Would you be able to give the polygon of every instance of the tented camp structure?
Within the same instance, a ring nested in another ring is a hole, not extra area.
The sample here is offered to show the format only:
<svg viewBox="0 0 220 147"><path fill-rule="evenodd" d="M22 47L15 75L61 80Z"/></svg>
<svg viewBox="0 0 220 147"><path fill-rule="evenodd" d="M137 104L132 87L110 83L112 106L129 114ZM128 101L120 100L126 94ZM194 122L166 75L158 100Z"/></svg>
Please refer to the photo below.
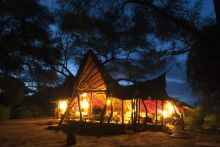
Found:
<svg viewBox="0 0 220 147"><path fill-rule="evenodd" d="M72 89L72 95L67 99L63 99L57 102L58 106L57 113L62 122L65 119L83 121L98 122L119 123L126 124L143 123L162 124L164 123L164 119L168 119L169 117L180 116L180 114L184 112L184 107L178 107L177 103L181 103L174 99L168 97L166 90L165 74L163 74L154 79L134 84L135 85L123 86L119 85L110 75L105 69L99 60L91 50L85 56L82 61L81 65L76 76Z"/></svg>

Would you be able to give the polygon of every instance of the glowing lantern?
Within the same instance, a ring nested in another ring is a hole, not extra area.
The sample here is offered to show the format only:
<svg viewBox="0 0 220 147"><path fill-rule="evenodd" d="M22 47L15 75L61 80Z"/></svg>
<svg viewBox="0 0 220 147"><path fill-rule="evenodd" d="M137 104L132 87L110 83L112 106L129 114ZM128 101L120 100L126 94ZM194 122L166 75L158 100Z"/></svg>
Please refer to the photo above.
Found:
<svg viewBox="0 0 220 147"><path fill-rule="evenodd" d="M174 109L171 103L169 102L167 102L166 109L168 110L169 114L173 114L174 113Z"/></svg>
<svg viewBox="0 0 220 147"><path fill-rule="evenodd" d="M89 104L87 100L85 99L84 98L81 104L81 105L83 109L87 109L89 106Z"/></svg>
<svg viewBox="0 0 220 147"><path fill-rule="evenodd" d="M63 114L64 114L67 108L67 101L66 100L62 100L60 101L59 102L58 106L62 115Z"/></svg>
<svg viewBox="0 0 220 147"><path fill-rule="evenodd" d="M168 113L165 109L162 114L164 118L167 118L168 117Z"/></svg>
<svg viewBox="0 0 220 147"><path fill-rule="evenodd" d="M84 97L87 97L87 93L83 93L82 96L82 97L86 98Z"/></svg>
<svg viewBox="0 0 220 147"><path fill-rule="evenodd" d="M110 105L111 101L110 99L107 99L107 103L106 101L107 105Z"/></svg>

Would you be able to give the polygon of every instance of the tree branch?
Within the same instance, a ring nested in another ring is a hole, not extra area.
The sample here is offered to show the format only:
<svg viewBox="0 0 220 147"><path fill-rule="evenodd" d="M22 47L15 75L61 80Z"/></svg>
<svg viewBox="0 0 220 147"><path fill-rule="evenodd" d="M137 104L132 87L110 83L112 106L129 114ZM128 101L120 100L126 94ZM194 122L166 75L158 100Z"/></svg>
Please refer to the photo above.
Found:
<svg viewBox="0 0 220 147"><path fill-rule="evenodd" d="M164 17L170 20L176 24L178 26L187 31L191 33L195 36L200 38L201 34L202 34L196 27L185 20L181 18L171 15L165 11L160 9L159 7L153 4L148 0L143 1L139 0L128 0L124 2L122 6L122 10L124 10L125 5L129 3L139 4L147 7L151 9L156 13L159 15Z"/></svg>

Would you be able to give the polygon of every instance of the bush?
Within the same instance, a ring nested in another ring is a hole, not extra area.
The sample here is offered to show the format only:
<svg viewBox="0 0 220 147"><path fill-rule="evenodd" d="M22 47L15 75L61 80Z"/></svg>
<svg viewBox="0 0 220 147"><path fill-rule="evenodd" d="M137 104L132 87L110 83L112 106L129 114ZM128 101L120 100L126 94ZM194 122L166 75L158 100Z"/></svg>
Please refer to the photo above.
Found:
<svg viewBox="0 0 220 147"><path fill-rule="evenodd" d="M46 114L43 114L42 108L36 105L32 105L27 108L30 110L30 111L32 115L32 117L39 117L44 115Z"/></svg>
<svg viewBox="0 0 220 147"><path fill-rule="evenodd" d="M210 109L207 110L207 108L203 106L199 106L195 108L187 113L186 114L185 119L186 129L192 130L199 129L217 129L215 128L220 127L220 117L215 113L206 112Z"/></svg>
<svg viewBox="0 0 220 147"><path fill-rule="evenodd" d="M13 117L14 118L22 119L23 118L31 118L44 116L42 109L42 108L36 105L30 105L26 106L18 107L18 108L14 110Z"/></svg>
<svg viewBox="0 0 220 147"><path fill-rule="evenodd" d="M23 118L32 118L32 114L30 110L29 110L25 107L20 107L15 110L14 111L14 116L12 117L20 119Z"/></svg>
<svg viewBox="0 0 220 147"><path fill-rule="evenodd" d="M3 122L9 120L10 116L10 108L9 107L1 106L0 104L0 122Z"/></svg>
<svg viewBox="0 0 220 147"><path fill-rule="evenodd" d="M186 114L185 119L186 129L193 130L202 128L202 126L204 122L204 115L205 117L204 108L201 106L199 106L190 111Z"/></svg>
<svg viewBox="0 0 220 147"><path fill-rule="evenodd" d="M204 117L204 121L203 128L206 129L216 129L218 126L220 122L218 119L216 114L209 114L211 115L206 115L208 116Z"/></svg>

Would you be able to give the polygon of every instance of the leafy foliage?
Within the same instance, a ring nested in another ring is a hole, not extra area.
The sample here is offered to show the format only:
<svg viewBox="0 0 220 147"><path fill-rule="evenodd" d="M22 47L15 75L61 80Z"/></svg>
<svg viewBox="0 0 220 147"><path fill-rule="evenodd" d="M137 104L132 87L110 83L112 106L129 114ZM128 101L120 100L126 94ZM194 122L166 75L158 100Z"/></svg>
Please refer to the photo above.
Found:
<svg viewBox="0 0 220 147"><path fill-rule="evenodd" d="M185 121L187 129L191 130L202 129L217 129L215 128L219 127L220 117L215 113L211 113L207 111L207 107L203 106L205 105L202 105L198 106L192 110L187 112L186 116L185 117Z"/></svg>
<svg viewBox="0 0 220 147"><path fill-rule="evenodd" d="M1 113L0 118L0 123L6 121L10 118L10 109L11 108L0 105L0 115Z"/></svg>
<svg viewBox="0 0 220 147"><path fill-rule="evenodd" d="M202 128L202 126L204 122L204 115L205 117L204 108L201 106L199 106L193 109L193 110L188 112L187 116L185 118L185 122L187 126L187 130L188 129L192 130Z"/></svg>
<svg viewBox="0 0 220 147"><path fill-rule="evenodd" d="M207 115L204 119L204 123L203 127L209 129L215 129L220 126L219 123L220 125L220 120L216 114L209 114L211 115Z"/></svg>
<svg viewBox="0 0 220 147"><path fill-rule="evenodd" d="M68 53L71 53L76 64L82 56L88 49L92 49L99 57L112 74L118 74L127 79L134 82L139 79L143 80L149 78L145 75L153 74L157 74L167 69L167 64L170 64L171 60L170 61L171 56L166 56L168 51L173 49L172 43L178 42L176 38L183 39L190 33L185 33L181 28L167 18L159 14L151 9L147 9L145 5L137 5L138 1L133 1L133 3L125 3L128 1L119 1L87 0L82 1L74 0L68 0L64 1L60 1L61 8L58 12L61 21L59 24L62 37L63 36L68 36L67 41L63 39L63 46L67 47ZM196 19L188 19L189 17L196 18L199 7L197 3L193 8L193 12L190 11L186 2L180 1L175 1L175 3L171 3L171 1L157 1L159 2L154 4L163 11L170 15L173 14L178 14L177 18L187 18L187 21L191 23L195 23ZM163 44L167 44L167 48L165 50Z"/></svg>
<svg viewBox="0 0 220 147"><path fill-rule="evenodd" d="M53 22L53 18L50 15L46 8L39 4L37 0L23 0L19 1L13 0L9 0L5 1L0 1L0 46L1 50L0 59L0 75L15 76L25 79L26 81L31 80L38 82L45 82L52 79L48 76L52 77L56 75L52 69L51 71L51 66L56 65L58 58L59 60L60 52L56 44L56 40L52 39L51 38L48 26Z"/></svg>
<svg viewBox="0 0 220 147"><path fill-rule="evenodd" d="M0 91L1 89L0 96L0 104L8 106L16 107L23 103L24 97L27 92L28 92L24 85L20 80L10 77L0 77Z"/></svg>
<svg viewBox="0 0 220 147"><path fill-rule="evenodd" d="M204 34L199 42L198 42L193 46L191 51L189 53L187 63L187 76L192 88L193 88L194 92L200 96L201 96L206 99L204 103L208 103L211 104L211 102L213 107L216 103L217 108L220 101L219 96L220 98L220 82L219 77L220 73L220 69L219 46L220 32L218 27L214 24L210 24L203 28L203 32Z"/></svg>
<svg viewBox="0 0 220 147"><path fill-rule="evenodd" d="M29 118L40 117L45 116L48 114L44 114L42 108L39 106L35 104L31 104L27 105L28 104L21 106L16 108L16 109L13 110L12 115L13 118L21 119L24 118Z"/></svg>

